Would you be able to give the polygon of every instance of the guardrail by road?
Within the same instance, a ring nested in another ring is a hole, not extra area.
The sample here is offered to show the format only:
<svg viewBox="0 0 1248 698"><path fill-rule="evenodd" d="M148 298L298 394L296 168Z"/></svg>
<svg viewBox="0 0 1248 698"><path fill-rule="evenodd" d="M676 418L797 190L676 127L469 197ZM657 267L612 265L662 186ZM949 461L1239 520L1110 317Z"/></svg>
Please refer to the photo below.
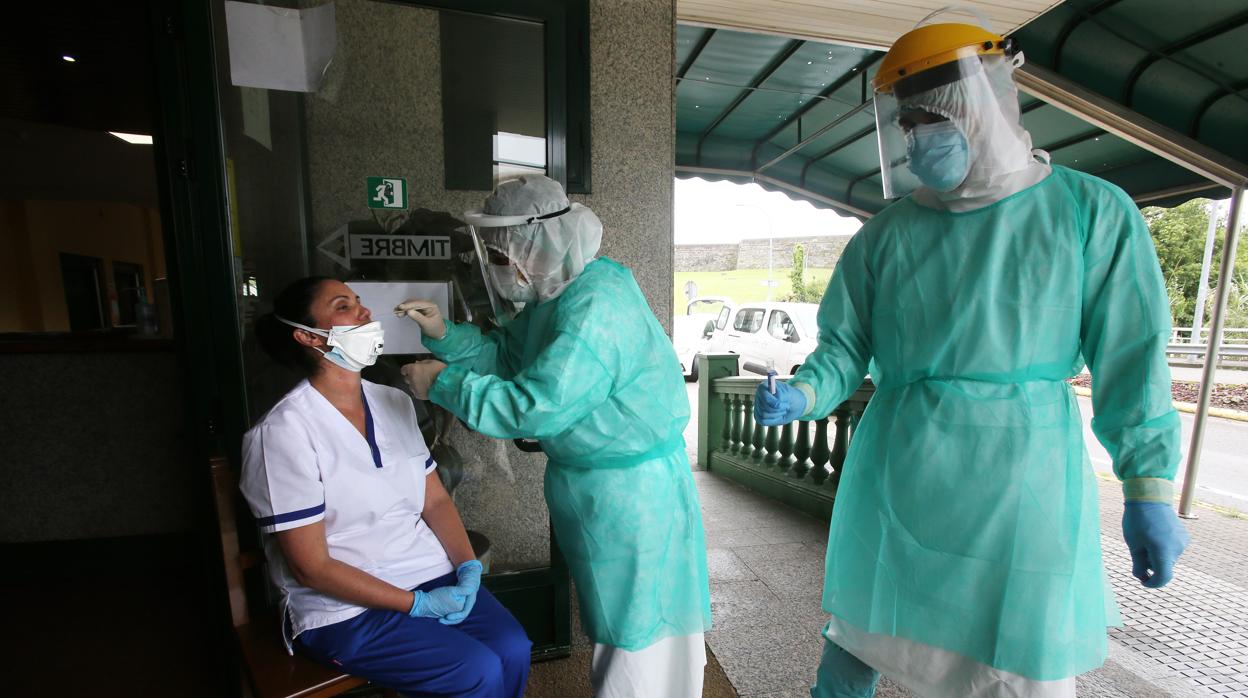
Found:
<svg viewBox="0 0 1248 698"><path fill-rule="evenodd" d="M1167 346L1166 352L1171 358L1171 363L1182 364L1202 364L1208 347L1202 344L1172 343ZM1229 366L1241 366L1248 362L1248 345L1234 344L1232 345L1224 345L1219 348L1218 365L1222 367Z"/></svg>

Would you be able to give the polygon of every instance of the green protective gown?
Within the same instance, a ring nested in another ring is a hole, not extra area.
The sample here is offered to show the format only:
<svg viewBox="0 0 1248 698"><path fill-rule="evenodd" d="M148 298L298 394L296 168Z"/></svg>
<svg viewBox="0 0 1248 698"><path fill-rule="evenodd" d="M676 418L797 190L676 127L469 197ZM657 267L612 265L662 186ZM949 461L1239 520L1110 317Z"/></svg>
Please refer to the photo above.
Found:
<svg viewBox="0 0 1248 698"><path fill-rule="evenodd" d="M430 398L465 421L469 427L494 438L538 438L549 460L545 476L545 495L556 537L576 583L583 625L592 641L632 651L642 649L663 638L705 632L710 626L709 585L701 513L682 434L690 416L686 390L672 345L648 307L630 271L613 261L601 258L593 262L554 299L528 306L501 330L485 335L469 324L449 325L445 338L424 342L448 366L431 387Z"/></svg>
<svg viewBox="0 0 1248 698"><path fill-rule="evenodd" d="M1106 654L1106 627L1120 621L1102 566L1097 485L1085 448L1079 408L1067 380L1087 364L1093 376L1094 431L1113 458L1115 472L1133 497L1166 500L1179 461L1179 421L1172 407L1165 348L1170 335L1169 303L1150 234L1134 203L1120 189L1089 175L1056 166L1044 181L989 206L962 214L926 209L905 198L870 220L847 246L819 309L820 345L791 380L808 397L807 419L825 416L857 388L869 365L877 390L853 437L833 513L826 560L824 608L853 632L917 642L952 652L988 667L1042 682L1070 677L1101 665Z"/></svg>

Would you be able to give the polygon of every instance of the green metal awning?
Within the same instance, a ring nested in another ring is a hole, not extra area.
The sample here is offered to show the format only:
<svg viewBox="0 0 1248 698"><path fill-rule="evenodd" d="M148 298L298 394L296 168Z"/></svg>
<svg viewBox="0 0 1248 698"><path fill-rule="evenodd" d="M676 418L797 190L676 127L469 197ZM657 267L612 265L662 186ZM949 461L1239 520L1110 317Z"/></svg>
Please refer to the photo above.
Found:
<svg viewBox="0 0 1248 698"><path fill-rule="evenodd" d="M676 64L677 126L676 162L679 175L750 181L854 215L866 217L884 208L869 83L883 52L772 34L749 33L681 24L678 28ZM1244 178L1248 165L1248 61L1239 47L1248 42L1248 6L1241 0L1203 0L1197 3L1173 3L1168 0L1068 0L1013 33L1026 55L1028 67L1114 109L1167 135L1166 140L1205 149L1230 175L1221 180ZM1142 205L1173 205L1196 196L1228 197L1227 184L1186 168L1121 130L1111 133L1060 107L1025 92L1021 97L1024 119L1036 147L1049 151L1053 162L1097 175L1120 185ZM1032 93L1046 94L1034 86L1020 74L1020 83Z"/></svg>

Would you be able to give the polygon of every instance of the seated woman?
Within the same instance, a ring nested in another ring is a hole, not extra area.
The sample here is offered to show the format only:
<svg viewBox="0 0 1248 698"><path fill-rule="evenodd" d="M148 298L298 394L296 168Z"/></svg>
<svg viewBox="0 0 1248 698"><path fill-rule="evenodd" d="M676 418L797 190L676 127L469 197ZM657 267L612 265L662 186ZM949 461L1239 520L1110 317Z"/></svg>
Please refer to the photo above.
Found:
<svg viewBox="0 0 1248 698"><path fill-rule="evenodd" d="M523 694L529 669L531 643L519 623L479 583L482 572L454 504L438 478L409 397L399 390L361 380L360 369L375 362L382 345L382 330L346 283L314 276L294 282L276 297L273 312L258 319L256 331L263 347L276 360L301 372L307 377L282 398L244 438L241 488L261 526L273 582L282 592L283 628L289 646L321 662L408 695L517 697Z"/></svg>

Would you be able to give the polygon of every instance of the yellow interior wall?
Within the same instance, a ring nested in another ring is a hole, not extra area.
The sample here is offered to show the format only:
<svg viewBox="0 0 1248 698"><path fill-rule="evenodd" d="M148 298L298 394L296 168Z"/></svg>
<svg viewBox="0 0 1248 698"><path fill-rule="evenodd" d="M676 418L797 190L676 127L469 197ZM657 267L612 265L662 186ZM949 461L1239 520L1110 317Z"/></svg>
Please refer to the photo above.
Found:
<svg viewBox="0 0 1248 698"><path fill-rule="evenodd" d="M42 330L42 305L40 297L35 288L34 275L30 262L31 257L29 239L27 231L25 202L16 200L0 201L0 261L0 298L5 299L0 305L0 332L22 332Z"/></svg>
<svg viewBox="0 0 1248 698"><path fill-rule="evenodd" d="M166 274L163 244L158 210L132 204L52 201L9 201L0 208L0 240L5 250L14 250L7 268L0 262L0 291L5 297L18 299L16 313L6 307L0 314L0 332L69 331L68 316L60 270L60 252L102 258L106 285L110 294L115 293L111 263L118 261L142 266L147 297L153 300L153 280Z"/></svg>

